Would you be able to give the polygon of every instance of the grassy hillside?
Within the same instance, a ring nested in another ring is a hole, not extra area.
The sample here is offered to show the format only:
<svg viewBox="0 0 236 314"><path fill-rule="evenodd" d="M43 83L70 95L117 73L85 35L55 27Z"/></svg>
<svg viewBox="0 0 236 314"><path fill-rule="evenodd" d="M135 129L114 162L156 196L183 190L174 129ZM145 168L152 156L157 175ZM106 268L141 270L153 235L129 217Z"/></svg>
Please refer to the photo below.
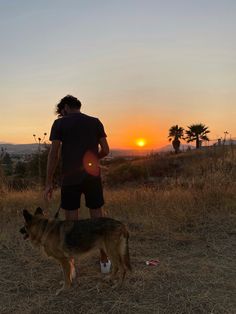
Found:
<svg viewBox="0 0 236 314"><path fill-rule="evenodd" d="M61 276L60 270L55 262L45 257L36 249L32 248L28 241L24 241L18 231L23 222L21 212L23 208L33 209L40 205L45 207L40 191L9 192L2 187L0 205L1 212L0 231L0 246L1 250L0 261L1 272L0 293L0 313L211 313L236 313L235 295L236 281L235 252L236 228L236 152L233 146L229 148L189 152L178 155L156 155L130 162L120 161L107 166L105 195L106 201L105 209L108 215L126 222L131 232L130 248L133 270L122 289L112 290L102 281L97 262L98 258L96 254L81 262L79 283L69 291L58 297L53 296L58 287ZM59 203L59 192L56 191L54 200L47 209L49 217L53 215ZM158 267L146 266L145 260L157 258L161 261ZM89 216L84 206L81 211L82 218Z"/></svg>
<svg viewBox="0 0 236 314"><path fill-rule="evenodd" d="M137 181L146 183L148 182L165 183L170 180L175 179L187 181L192 178L198 180L209 175L227 175L235 178L235 162L236 146L227 147L221 146L223 147L210 147L197 151L195 150L182 153L176 155L172 153L154 154L135 160L128 161L124 159L116 159L109 164L106 175L108 185L115 186L128 182ZM165 187L165 184L161 186Z"/></svg>

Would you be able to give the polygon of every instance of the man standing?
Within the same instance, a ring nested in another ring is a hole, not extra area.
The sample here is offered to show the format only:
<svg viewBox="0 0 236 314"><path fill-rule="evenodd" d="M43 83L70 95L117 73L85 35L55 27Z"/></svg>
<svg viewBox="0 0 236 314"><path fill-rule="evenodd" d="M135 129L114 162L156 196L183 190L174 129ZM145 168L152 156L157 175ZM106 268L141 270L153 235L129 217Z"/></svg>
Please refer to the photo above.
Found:
<svg viewBox="0 0 236 314"><path fill-rule="evenodd" d="M61 117L53 122L50 136L51 146L48 157L46 185L44 195L47 200L52 197L53 187L53 178L60 156L60 151L62 158L62 176L61 199L61 208L65 211L65 220L78 220L81 194L84 194L86 205L90 211L91 218L103 217L102 207L104 203L103 192L100 173L99 160L109 154L109 147L106 138L106 134L103 126L99 119L84 114L80 112L81 104L79 100L71 95L68 95L61 99L57 107L57 112ZM104 251L101 249L101 270L105 272L109 271L110 264Z"/></svg>

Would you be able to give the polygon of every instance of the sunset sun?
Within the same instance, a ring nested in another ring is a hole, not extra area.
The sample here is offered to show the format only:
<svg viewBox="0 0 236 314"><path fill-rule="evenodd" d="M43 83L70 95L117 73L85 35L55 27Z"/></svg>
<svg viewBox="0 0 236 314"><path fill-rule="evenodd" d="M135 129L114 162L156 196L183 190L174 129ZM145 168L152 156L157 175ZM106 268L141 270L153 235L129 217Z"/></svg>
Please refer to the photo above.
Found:
<svg viewBox="0 0 236 314"><path fill-rule="evenodd" d="M136 145L140 147L144 147L146 144L146 140L142 138L140 138L136 140Z"/></svg>

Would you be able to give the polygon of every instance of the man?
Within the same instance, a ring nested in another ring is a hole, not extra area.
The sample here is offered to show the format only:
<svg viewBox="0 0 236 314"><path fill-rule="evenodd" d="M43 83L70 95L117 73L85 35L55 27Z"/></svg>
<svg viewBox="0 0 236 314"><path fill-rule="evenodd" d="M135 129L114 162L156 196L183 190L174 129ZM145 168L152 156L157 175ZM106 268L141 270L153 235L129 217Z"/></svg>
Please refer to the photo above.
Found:
<svg viewBox="0 0 236 314"><path fill-rule="evenodd" d="M61 207L64 211L66 220L78 220L81 194L85 196L86 205L90 211L91 218L103 217L102 207L104 203L99 164L99 160L109 154L109 147L106 138L106 134L103 126L99 119L84 114L80 112L81 105L80 100L70 95L68 95L61 99L57 107L57 112L60 118L54 121L51 130L50 138L51 142L51 146L48 157L46 184L44 196L47 200L51 199L53 190L53 178L59 159L61 151L62 161L62 176L61 199ZM107 258L105 252L101 249L101 272L108 272L110 267L110 262Z"/></svg>

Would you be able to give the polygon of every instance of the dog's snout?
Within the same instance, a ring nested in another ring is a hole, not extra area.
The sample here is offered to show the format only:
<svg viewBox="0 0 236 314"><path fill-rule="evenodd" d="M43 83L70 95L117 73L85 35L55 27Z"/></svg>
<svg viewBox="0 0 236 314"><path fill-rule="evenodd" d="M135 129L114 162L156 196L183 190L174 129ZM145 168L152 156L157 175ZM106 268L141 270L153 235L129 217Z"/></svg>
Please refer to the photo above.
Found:
<svg viewBox="0 0 236 314"><path fill-rule="evenodd" d="M26 229L24 228L26 227L22 227L19 231L20 231L20 233L24 235L23 238L25 241L29 236L29 235Z"/></svg>

